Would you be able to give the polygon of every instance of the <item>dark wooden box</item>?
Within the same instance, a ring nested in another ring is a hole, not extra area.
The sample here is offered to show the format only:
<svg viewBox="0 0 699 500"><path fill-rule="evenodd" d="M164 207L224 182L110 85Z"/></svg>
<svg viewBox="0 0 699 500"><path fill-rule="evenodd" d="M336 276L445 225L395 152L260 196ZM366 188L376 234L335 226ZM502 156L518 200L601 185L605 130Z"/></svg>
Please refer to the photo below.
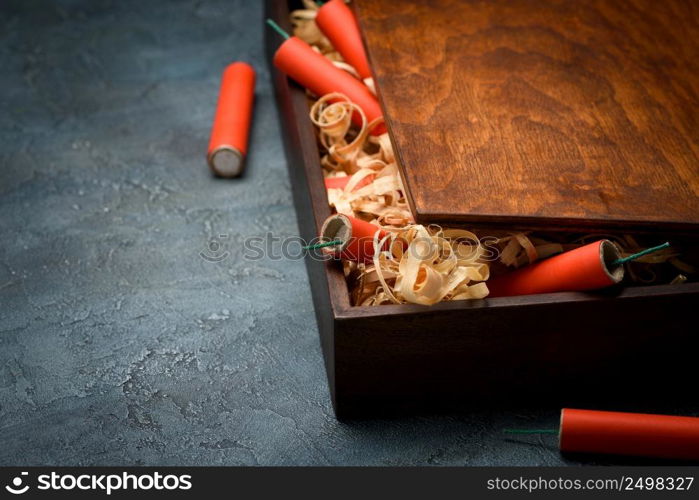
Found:
<svg viewBox="0 0 699 500"><path fill-rule="evenodd" d="M699 283L624 288L597 293L563 293L442 303L429 307L413 305L351 307L348 288L339 263L306 259L332 401L338 418L401 411L442 411L477 406L503 406L524 401L533 404L545 398L548 405L564 404L576 406L605 398L616 403L615 410L625 401L642 401L670 396L689 398L696 381L697 328L692 320L699 301ZM274 84L300 233L306 241L316 237L324 220L331 214L326 195L315 132L308 116L309 108L305 91L274 69L270 61L281 40L273 31L267 30L267 52ZM267 15L291 32L288 16L291 6L285 1L267 0Z"/></svg>

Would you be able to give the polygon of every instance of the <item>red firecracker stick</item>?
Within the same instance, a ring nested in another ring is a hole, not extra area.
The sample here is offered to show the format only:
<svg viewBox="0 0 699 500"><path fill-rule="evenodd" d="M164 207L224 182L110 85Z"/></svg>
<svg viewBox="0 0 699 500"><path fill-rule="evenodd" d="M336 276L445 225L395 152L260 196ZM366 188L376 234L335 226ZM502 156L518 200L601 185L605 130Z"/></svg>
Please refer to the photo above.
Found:
<svg viewBox="0 0 699 500"><path fill-rule="evenodd" d="M374 236L378 231L380 240L389 233L375 225L356 218L340 214L329 216L324 223L321 229L321 240L326 241L340 241L341 243L335 246L325 248L325 252L336 254L344 259L359 262L371 262L374 255L374 249L373 244ZM382 247L382 250L389 248L390 242L388 239Z"/></svg>
<svg viewBox="0 0 699 500"><path fill-rule="evenodd" d="M345 61L354 67L363 79L370 78L372 75L362 41L358 23L352 11L343 0L331 0L318 9L315 21L322 32L330 41L335 49L341 54Z"/></svg>
<svg viewBox="0 0 699 500"><path fill-rule="evenodd" d="M217 175L224 177L234 177L240 175L243 170L243 164L247 151L248 141L253 105L255 81L255 71L251 66L243 62L237 62L231 64L224 70L214 122L211 133L207 159L210 168Z"/></svg>
<svg viewBox="0 0 699 500"><path fill-rule="evenodd" d="M273 59L274 65L281 71L315 94L321 97L329 93L337 92L343 94L352 102L362 109L369 123L383 115L377 99L365 85L347 72L336 67L323 55L313 50L307 43L296 37L289 37L280 45ZM386 131L383 122L372 129L372 135L380 135ZM354 113L352 118L356 125L362 126L361 118L358 113Z"/></svg>
<svg viewBox="0 0 699 500"><path fill-rule="evenodd" d="M572 409L565 408L561 413L561 426L559 432L559 447L562 452L576 452L639 456L689 460L699 460L699 418L693 417L614 412Z"/></svg>
<svg viewBox="0 0 699 500"><path fill-rule="evenodd" d="M600 240L497 277L488 280L487 285L490 292L489 297L496 297L548 293L564 291L579 291L600 289L619 283L624 277L624 265L614 264L620 257L620 253L614 244L607 240Z"/></svg>

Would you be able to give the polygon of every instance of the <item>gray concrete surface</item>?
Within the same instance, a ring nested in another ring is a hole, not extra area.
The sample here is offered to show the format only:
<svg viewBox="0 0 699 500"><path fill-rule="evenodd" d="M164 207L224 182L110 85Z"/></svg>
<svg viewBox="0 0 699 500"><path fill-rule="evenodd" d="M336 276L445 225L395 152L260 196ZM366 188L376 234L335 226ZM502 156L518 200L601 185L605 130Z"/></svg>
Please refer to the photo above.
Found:
<svg viewBox="0 0 699 500"><path fill-rule="evenodd" d="M254 1L12 0L0 4L0 293L0 465L253 465L395 465L404 464L493 465L563 465L553 436L504 439L502 427L556 425L556 408L504 413L495 412L340 423L332 415L304 262L242 259L242 240L263 235L294 236L297 230L276 113L262 46L262 4ZM237 59L250 61L258 71L257 101L246 175L240 180L213 179L203 161L222 68ZM220 261L210 262L200 256L201 251Z"/></svg>

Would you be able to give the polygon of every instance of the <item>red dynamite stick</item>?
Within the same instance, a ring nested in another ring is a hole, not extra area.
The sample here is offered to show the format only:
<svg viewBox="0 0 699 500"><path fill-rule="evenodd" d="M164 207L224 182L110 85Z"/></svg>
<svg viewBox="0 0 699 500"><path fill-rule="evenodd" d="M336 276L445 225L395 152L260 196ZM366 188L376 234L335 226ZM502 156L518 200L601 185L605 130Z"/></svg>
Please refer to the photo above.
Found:
<svg viewBox="0 0 699 500"><path fill-rule="evenodd" d="M282 43L274 55L273 62L278 69L318 96L322 96L329 93L338 92L344 94L351 101L362 109L369 123L383 114L377 99L364 84L346 72L334 66L326 57L312 49L307 43L296 37L290 37ZM380 135L386 131L384 124L379 124L371 131L372 135ZM355 112L352 117L355 124L361 126L361 117Z"/></svg>
<svg viewBox="0 0 699 500"><path fill-rule="evenodd" d="M570 409L566 408L561 411L561 425L559 433L559 447L562 452L576 452L639 456L691 460L699 460L699 417L673 416Z"/></svg>
<svg viewBox="0 0 699 500"><path fill-rule="evenodd" d="M374 254L373 240L375 235L378 231L380 240L389 233L373 224L342 214L338 214L328 217L321 228L321 240L326 241L342 241L342 244L324 249L328 253L338 254L343 259L367 263L372 261ZM389 248L390 242L387 240L382 247L382 251Z"/></svg>
<svg viewBox="0 0 699 500"><path fill-rule="evenodd" d="M217 175L224 177L235 177L242 173L244 160L247 150L254 96L255 78L255 71L251 66L243 62L235 62L226 67L223 74L217 107L208 150L207 161L212 171Z"/></svg>
<svg viewBox="0 0 699 500"><path fill-rule="evenodd" d="M351 178L351 176L342 176L340 177L331 177L325 178L325 183L326 189L345 189L346 186ZM365 186L369 184L374 180L375 176L373 175L367 175L360 180L354 188L354 189L358 189Z"/></svg>
<svg viewBox="0 0 699 500"><path fill-rule="evenodd" d="M620 258L619 251L613 243L607 240L601 240L536 263L504 275L493 278L487 281L487 285L490 292L489 297L497 297L549 293L563 291L579 291L600 289L619 283L624 277L624 266L612 264L615 260Z"/></svg>
<svg viewBox="0 0 699 500"><path fill-rule="evenodd" d="M352 11L343 0L331 0L319 8L315 19L316 23L325 36L330 40L333 46L342 56L345 61L354 67L363 79L372 77L371 71L361 38L359 26Z"/></svg>

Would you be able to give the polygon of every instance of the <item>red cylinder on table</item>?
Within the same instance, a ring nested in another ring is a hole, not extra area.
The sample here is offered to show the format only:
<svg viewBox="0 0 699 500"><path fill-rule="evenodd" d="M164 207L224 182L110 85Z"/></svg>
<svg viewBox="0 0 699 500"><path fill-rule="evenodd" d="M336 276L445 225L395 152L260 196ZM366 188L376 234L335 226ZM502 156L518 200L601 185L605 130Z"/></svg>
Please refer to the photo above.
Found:
<svg viewBox="0 0 699 500"><path fill-rule="evenodd" d="M326 57L312 49L307 43L296 37L290 37L282 43L274 55L273 62L278 69L314 93L319 96L334 92L342 93L351 101L362 109L369 123L383 114L377 99L365 85L348 73L336 67ZM385 126L381 124L372 130L372 135L379 135L385 132ZM355 112L352 118L356 125L361 126L361 117Z"/></svg>
<svg viewBox="0 0 699 500"><path fill-rule="evenodd" d="M690 460L699 460L699 418L695 417L661 415L570 409L566 408L561 411L561 425L559 433L559 447L562 452L574 452L625 455Z"/></svg>
<svg viewBox="0 0 699 500"><path fill-rule="evenodd" d="M367 263L372 261L374 254L373 241L377 231L379 240L385 237L389 232L373 224L342 214L336 214L327 218L321 229L321 239L326 242L339 240L343 243L335 247L328 247L324 249L327 253L333 253L344 259ZM387 240L381 248L383 250L388 249L391 241Z"/></svg>
<svg viewBox="0 0 699 500"><path fill-rule="evenodd" d="M496 297L548 293L563 291L581 291L598 289L610 286L620 282L624 275L624 266L612 264L616 259L620 258L620 253L614 244L608 240L601 240L578 248L530 265L512 272L488 280L487 285L490 292L489 297Z"/></svg>
<svg viewBox="0 0 699 500"><path fill-rule="evenodd" d="M351 10L343 0L331 0L319 8L315 19L316 23L325 36L329 39L335 49L341 54L345 61L354 67L363 79L372 77L371 71L361 38L360 30L356 18Z"/></svg>
<svg viewBox="0 0 699 500"><path fill-rule="evenodd" d="M223 74L217 107L211 134L207 158L208 163L212 171L217 175L224 177L235 177L242 173L244 159L246 155L253 107L255 79L255 71L251 66L243 62L235 62L226 67Z"/></svg>

